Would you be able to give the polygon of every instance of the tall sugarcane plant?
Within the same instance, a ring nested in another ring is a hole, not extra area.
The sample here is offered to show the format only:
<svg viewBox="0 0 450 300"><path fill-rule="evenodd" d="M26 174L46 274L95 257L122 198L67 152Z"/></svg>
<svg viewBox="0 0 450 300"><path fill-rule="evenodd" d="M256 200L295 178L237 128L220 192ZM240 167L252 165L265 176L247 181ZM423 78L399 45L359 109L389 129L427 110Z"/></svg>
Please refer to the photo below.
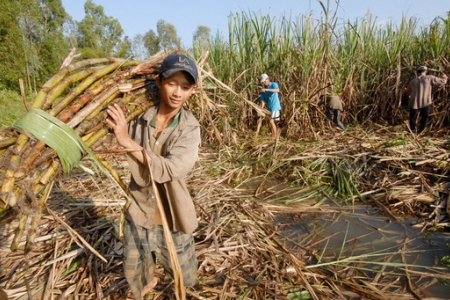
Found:
<svg viewBox="0 0 450 300"><path fill-rule="evenodd" d="M282 117L285 121L286 135L290 138L296 138L316 132L318 127L327 127L322 108L318 104L320 95L326 93L335 93L340 95L345 102L344 122L364 124L369 120L377 122L381 121L396 125L402 123L408 112L405 89L409 81L415 77L415 69L420 65L428 65L433 75L450 74L448 45L450 40L450 17L438 17L429 26L421 28L417 19L403 17L400 23L382 23L370 14L355 20L345 20L338 18L336 13L330 9L332 1L319 1L322 5L323 12L318 16L311 14L278 17L250 12L229 15L229 34L224 38L216 37L210 41L209 48L210 54L208 64L218 79L250 99L257 99L259 95L259 76L263 73L269 73L271 80L279 83L282 108ZM226 104L235 115L236 121L231 123L239 130L246 128L253 130L257 127L257 116L252 115L247 104L234 95L229 94L222 97L226 99ZM434 121L439 127L448 122L448 89L435 96L436 112ZM204 51L200 48L193 51Z"/></svg>

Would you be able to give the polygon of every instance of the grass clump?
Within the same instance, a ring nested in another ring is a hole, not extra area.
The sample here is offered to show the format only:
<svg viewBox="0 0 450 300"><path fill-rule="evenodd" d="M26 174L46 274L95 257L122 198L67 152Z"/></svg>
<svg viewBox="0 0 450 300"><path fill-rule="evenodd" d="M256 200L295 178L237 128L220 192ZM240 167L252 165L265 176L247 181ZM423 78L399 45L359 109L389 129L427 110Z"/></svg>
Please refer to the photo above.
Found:
<svg viewBox="0 0 450 300"><path fill-rule="evenodd" d="M0 90L0 109L1 113L0 124L0 128L5 128L10 126L16 121L22 117L27 111L22 98L19 93L9 90ZM31 99L27 99L28 104Z"/></svg>

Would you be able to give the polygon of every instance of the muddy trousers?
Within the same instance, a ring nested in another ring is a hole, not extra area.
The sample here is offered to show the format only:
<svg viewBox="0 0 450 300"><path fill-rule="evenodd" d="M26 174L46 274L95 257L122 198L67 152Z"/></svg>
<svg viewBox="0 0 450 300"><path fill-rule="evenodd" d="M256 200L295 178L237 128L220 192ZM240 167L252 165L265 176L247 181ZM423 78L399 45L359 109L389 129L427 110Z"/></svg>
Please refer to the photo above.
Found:
<svg viewBox="0 0 450 300"><path fill-rule="evenodd" d="M431 105L429 105L418 109L410 109L410 129L414 132L416 132L416 125L418 117L420 117L418 133L422 132L427 126L428 125L430 110L431 112Z"/></svg>
<svg viewBox="0 0 450 300"><path fill-rule="evenodd" d="M165 242L163 227L159 225L155 225L150 229L138 226L131 221L126 220L124 226L124 275L128 282L132 293L135 299L141 299L141 292L144 287L153 280L155 271L156 259L163 265L165 270L173 277L168 249ZM197 278L197 273L198 263L196 257L193 237L192 234L186 234L183 232L179 231L177 232L172 232L172 236L182 273L184 285L188 287L195 285Z"/></svg>

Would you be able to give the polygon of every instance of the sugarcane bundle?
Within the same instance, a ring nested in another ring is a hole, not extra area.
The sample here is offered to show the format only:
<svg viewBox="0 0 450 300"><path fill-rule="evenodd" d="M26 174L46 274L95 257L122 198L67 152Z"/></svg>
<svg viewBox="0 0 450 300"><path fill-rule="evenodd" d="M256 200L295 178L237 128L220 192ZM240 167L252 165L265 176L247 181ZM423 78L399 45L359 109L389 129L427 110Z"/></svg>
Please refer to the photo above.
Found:
<svg viewBox="0 0 450 300"><path fill-rule="evenodd" d="M111 130L104 122L107 116L106 108L115 102L122 107L129 121L153 105L158 98L154 76L157 72L160 64L167 54L159 54L147 61L140 61L112 58L87 59L65 66L42 86L26 115L14 125L15 129L8 129L0 138L0 222L6 213L12 209L17 213L20 221L10 248L15 251L25 231L28 222L26 249L32 244L38 223L55 177L62 171L68 173L78 162L85 153L82 149L73 152L78 155L72 163L60 158L78 145L73 137L50 144L48 136L58 137L64 129L59 128L61 124L72 130L87 147L91 147ZM39 139L35 137L40 134L44 136ZM119 178L113 175L120 183L124 187ZM110 168L110 173L115 173Z"/></svg>

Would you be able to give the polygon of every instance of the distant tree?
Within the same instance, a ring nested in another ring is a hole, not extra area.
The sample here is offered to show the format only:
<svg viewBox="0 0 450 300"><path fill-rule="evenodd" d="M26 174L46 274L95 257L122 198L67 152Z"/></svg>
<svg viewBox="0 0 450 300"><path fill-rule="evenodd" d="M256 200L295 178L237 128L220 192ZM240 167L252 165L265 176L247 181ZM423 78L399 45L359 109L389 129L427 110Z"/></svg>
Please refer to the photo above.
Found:
<svg viewBox="0 0 450 300"><path fill-rule="evenodd" d="M64 9L61 4L61 0L23 0L19 1L9 0L3 0L0 12L0 63L0 87L4 87L18 89L18 78L24 79L28 87L36 90L37 86L45 81L58 70L60 65L68 51L67 43L63 33L63 25L68 17Z"/></svg>
<svg viewBox="0 0 450 300"><path fill-rule="evenodd" d="M133 56L133 59L142 60L144 60L148 58L148 52L145 46L144 40L144 36L142 34L138 34L130 41L129 54Z"/></svg>
<svg viewBox="0 0 450 300"><path fill-rule="evenodd" d="M114 18L105 15L103 7L99 5L95 5L92 0L87 0L84 5L85 11L85 16L83 20L78 23L78 46L83 58L102 57L107 57L111 56L120 57L125 57L128 50L128 46L126 42L122 40L123 30L118 20Z"/></svg>
<svg viewBox="0 0 450 300"><path fill-rule="evenodd" d="M26 43L22 37L23 35L18 22L20 11L20 7L18 2L14 0L7 0L4 6L0 11L0 89L10 88L14 85L17 85L18 79L26 74L26 64L27 66L26 57L24 51Z"/></svg>
<svg viewBox="0 0 450 300"><path fill-rule="evenodd" d="M63 27L64 36L65 36L71 49L72 47L78 48L78 26L77 22L73 20L71 16L68 16L68 18Z"/></svg>
<svg viewBox="0 0 450 300"><path fill-rule="evenodd" d="M37 21L41 26L35 37L35 41L39 41L38 44L37 55L41 64L41 67L39 71L40 79L46 80L58 71L62 62L69 52L71 50L67 40L64 35L63 28L65 23L69 18L62 5L61 0L43 0L37 2L39 6L40 16Z"/></svg>
<svg viewBox="0 0 450 300"><path fill-rule="evenodd" d="M206 26L198 26L193 36L193 42L195 45L199 45L204 46L208 45L208 44L210 40L210 28Z"/></svg>
<svg viewBox="0 0 450 300"><path fill-rule="evenodd" d="M157 23L157 30L159 42L159 44L162 50L167 51L174 49L180 49L181 47L181 41L179 37L177 36L177 32L175 26L161 19Z"/></svg>
<svg viewBox="0 0 450 300"><path fill-rule="evenodd" d="M149 56L154 55L160 51L161 49L160 45L159 38L153 30L149 30L148 32L144 34L143 38L144 46L146 49Z"/></svg>

